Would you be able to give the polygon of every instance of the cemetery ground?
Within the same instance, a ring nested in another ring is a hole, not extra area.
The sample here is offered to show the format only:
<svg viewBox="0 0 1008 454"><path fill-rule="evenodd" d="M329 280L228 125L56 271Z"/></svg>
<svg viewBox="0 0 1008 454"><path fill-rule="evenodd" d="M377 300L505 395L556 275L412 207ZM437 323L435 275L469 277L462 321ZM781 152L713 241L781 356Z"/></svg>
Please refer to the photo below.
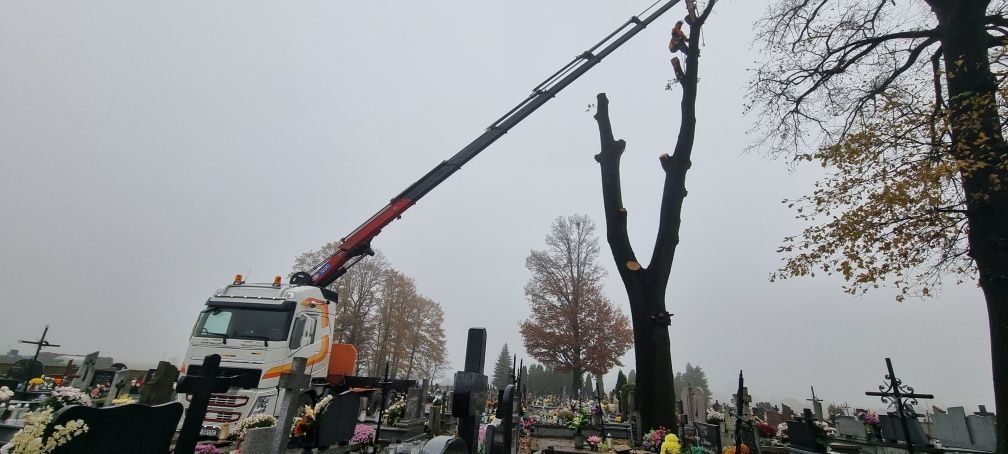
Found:
<svg viewBox="0 0 1008 454"><path fill-rule="evenodd" d="M846 454L981 453L995 450L994 416L981 406L975 413L962 407L924 408L917 400L934 396L912 391L887 359L882 386L864 385L890 410L883 413L837 404L824 409L824 402L811 387L807 408L794 409L782 403L754 402L740 372L738 388L727 404L711 398L703 389L685 386L677 392L678 431L639 427L635 401L633 386L582 394L579 399L529 390L516 359L505 386L492 388L485 371L486 330L473 327L467 335L465 370L456 372L450 385L373 376L366 386L330 386L316 403L298 400L310 383L302 357L280 379L281 398L275 412L242 418L239 423L218 425L223 429L212 437L203 431L209 422L227 420L227 407L240 378L218 368L220 356L208 355L199 373L179 374L178 366L162 361L155 370L133 370L92 353L79 362L37 367L21 360L2 369L0 429L1 453L301 453L306 452L367 453L574 454L596 452L651 452L665 454L796 454L836 452Z"/></svg>

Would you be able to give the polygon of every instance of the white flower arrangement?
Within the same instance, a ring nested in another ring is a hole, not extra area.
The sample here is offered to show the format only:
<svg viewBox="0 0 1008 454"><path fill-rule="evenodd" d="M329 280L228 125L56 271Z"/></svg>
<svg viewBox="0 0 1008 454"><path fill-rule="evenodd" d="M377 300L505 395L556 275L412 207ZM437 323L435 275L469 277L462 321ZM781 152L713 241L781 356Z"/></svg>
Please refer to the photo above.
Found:
<svg viewBox="0 0 1008 454"><path fill-rule="evenodd" d="M720 423L724 421L724 416L723 414L712 409L707 409L706 419L708 423L716 423L714 424Z"/></svg>
<svg viewBox="0 0 1008 454"><path fill-rule="evenodd" d="M43 442L42 435L45 428L52 419L52 409L46 409L40 412L31 413L25 418L24 427L14 435L10 442L12 446L10 454L49 454L58 447L67 444L73 437L83 434L89 430L88 426L80 419L67 422L65 425L56 425L50 437Z"/></svg>
<svg viewBox="0 0 1008 454"><path fill-rule="evenodd" d="M786 422L780 422L777 427L777 433L775 438L782 442L786 442L788 439L788 426Z"/></svg>
<svg viewBox="0 0 1008 454"><path fill-rule="evenodd" d="M0 389L0 403L3 403L9 401L15 393L6 386L2 386Z"/></svg>
<svg viewBox="0 0 1008 454"><path fill-rule="evenodd" d="M823 431L828 438L835 438L837 434L837 430L833 427L827 423L823 421L815 421L814 424Z"/></svg>
<svg viewBox="0 0 1008 454"><path fill-rule="evenodd" d="M326 411L328 406L333 399L332 394L325 396L322 400L315 404L314 408L314 412L317 417Z"/></svg>
<svg viewBox="0 0 1008 454"><path fill-rule="evenodd" d="M251 428L271 427L276 425L277 420L273 415L265 414L258 414L244 419L236 424L231 434L236 438L242 438L247 430Z"/></svg>
<svg viewBox="0 0 1008 454"><path fill-rule="evenodd" d="M91 406L92 402L91 398L77 388L60 386L53 389L46 401L46 405L55 410L63 407L72 405Z"/></svg>

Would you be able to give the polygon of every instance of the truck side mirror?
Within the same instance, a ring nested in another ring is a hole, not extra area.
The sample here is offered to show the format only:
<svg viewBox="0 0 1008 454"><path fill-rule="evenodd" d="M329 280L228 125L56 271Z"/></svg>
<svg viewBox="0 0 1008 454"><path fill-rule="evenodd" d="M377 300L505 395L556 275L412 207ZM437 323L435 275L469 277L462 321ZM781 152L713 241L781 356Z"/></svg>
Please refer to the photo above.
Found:
<svg viewBox="0 0 1008 454"><path fill-rule="evenodd" d="M300 347L305 327L306 318L302 316L298 316L295 320L289 340L289 348L293 350Z"/></svg>

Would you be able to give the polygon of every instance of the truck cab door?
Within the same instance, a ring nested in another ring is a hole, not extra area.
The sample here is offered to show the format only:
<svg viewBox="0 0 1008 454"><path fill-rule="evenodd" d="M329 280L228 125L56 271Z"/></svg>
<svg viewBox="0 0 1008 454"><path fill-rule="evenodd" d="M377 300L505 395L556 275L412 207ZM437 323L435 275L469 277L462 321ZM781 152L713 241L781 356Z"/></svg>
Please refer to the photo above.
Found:
<svg viewBox="0 0 1008 454"><path fill-rule="evenodd" d="M299 314L296 318L293 324L290 339L289 349L291 350L291 357L300 356L309 356L315 353L309 347L316 342L317 319L307 314Z"/></svg>

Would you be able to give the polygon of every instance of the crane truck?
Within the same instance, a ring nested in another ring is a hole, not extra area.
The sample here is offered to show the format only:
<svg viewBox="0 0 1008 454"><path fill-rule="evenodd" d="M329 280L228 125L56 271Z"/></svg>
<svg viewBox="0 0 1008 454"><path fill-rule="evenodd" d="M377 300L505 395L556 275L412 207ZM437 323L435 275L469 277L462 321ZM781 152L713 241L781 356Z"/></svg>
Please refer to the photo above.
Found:
<svg viewBox="0 0 1008 454"><path fill-rule="evenodd" d="M222 425L261 413L276 414L279 399L278 380L281 374L290 371L293 357L305 357L313 387L298 397L306 403L320 397L327 386L345 385L353 370L357 355L352 345L332 343L335 338L332 305L338 302L337 295L326 288L363 258L374 253L371 248L372 239L425 195L532 113L675 5L680 0L669 0L643 18L658 2L640 14L632 17L592 47L576 57L534 88L531 94L487 127L485 131L449 159L440 163L395 197L383 208L341 240L336 252L310 270L293 273L285 284L278 275L272 283L246 283L241 275L209 297L195 324L181 370L185 374L198 375L204 357L213 354L221 355L221 375L240 377L238 384L225 393L212 395L201 435L216 436ZM179 395L178 400L187 407L189 396Z"/></svg>

